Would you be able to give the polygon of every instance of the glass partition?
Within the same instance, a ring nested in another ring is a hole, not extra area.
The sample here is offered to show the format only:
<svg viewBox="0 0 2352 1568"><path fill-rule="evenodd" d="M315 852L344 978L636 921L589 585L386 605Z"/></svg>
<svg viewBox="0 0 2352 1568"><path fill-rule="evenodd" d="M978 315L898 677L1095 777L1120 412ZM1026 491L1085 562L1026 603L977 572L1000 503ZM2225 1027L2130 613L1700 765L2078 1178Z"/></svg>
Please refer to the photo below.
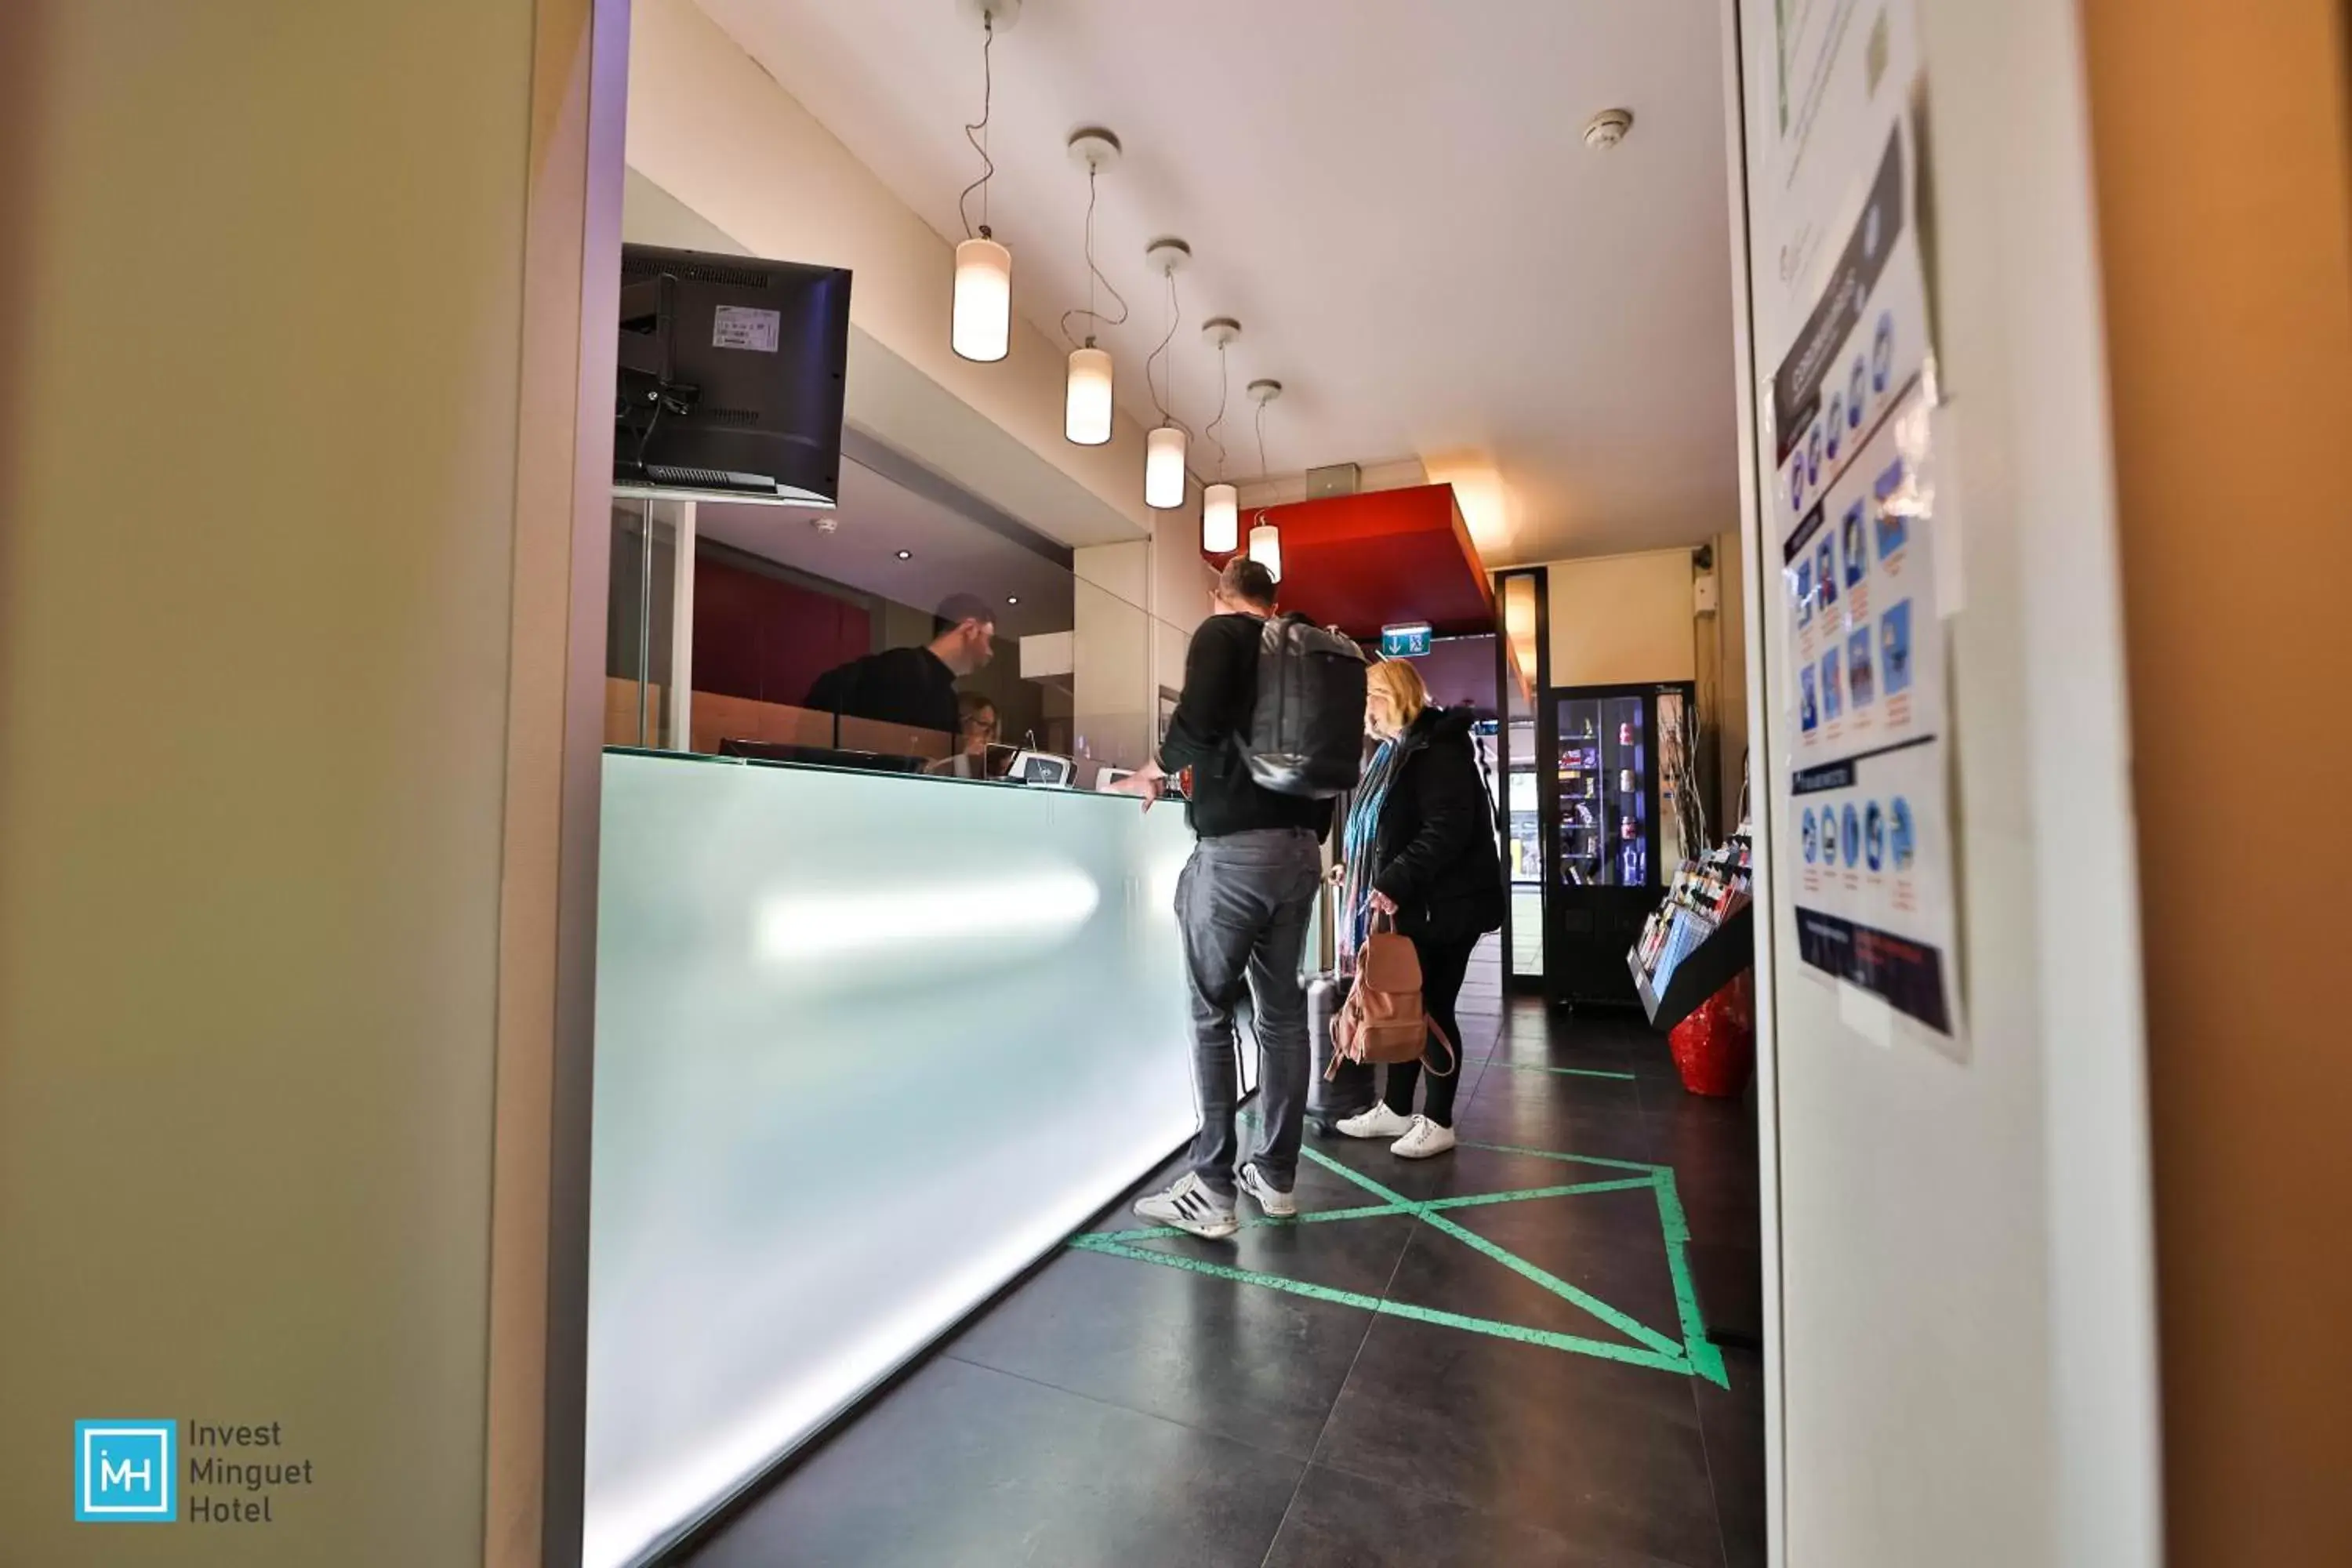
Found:
<svg viewBox="0 0 2352 1568"><path fill-rule="evenodd" d="M820 513L709 502L625 501L614 506L606 738L609 744L775 760L865 760L863 764L986 779L1013 772L1089 789L1145 761L1156 742L1164 689L1178 686L1192 626L1168 626L1087 572L1124 582L1127 545L1073 554L1002 519L985 522L845 461L842 508Z"/></svg>

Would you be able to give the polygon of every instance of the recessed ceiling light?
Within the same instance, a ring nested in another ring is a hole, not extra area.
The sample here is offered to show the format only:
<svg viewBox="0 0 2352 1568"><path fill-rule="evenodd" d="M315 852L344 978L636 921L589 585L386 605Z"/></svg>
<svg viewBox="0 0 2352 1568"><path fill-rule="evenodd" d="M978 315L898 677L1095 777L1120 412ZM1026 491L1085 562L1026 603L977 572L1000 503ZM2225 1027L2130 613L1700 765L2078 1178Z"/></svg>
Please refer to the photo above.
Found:
<svg viewBox="0 0 2352 1568"><path fill-rule="evenodd" d="M913 554L909 550L901 549L896 552L897 558L902 561L911 560Z"/></svg>
<svg viewBox="0 0 2352 1568"><path fill-rule="evenodd" d="M1020 602L1020 597L1016 595L1007 595L1006 603L1010 605L1017 605Z"/></svg>

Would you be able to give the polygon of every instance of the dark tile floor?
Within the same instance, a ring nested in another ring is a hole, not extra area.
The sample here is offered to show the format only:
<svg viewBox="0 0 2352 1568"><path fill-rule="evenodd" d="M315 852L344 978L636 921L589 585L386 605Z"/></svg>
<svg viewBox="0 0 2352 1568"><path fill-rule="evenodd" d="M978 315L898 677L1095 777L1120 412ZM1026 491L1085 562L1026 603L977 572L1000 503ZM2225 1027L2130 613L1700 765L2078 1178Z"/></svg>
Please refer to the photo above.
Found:
<svg viewBox="0 0 2352 1568"><path fill-rule="evenodd" d="M1685 1095L1658 1036L1629 1021L1564 1016L1502 996L1491 962L1475 973L1464 1003L1465 1075L1455 1120L1465 1146L1424 1163L1397 1161L1382 1144L1311 1139L1297 1189L1307 1214L1383 1205L1350 1171L1412 1204L1562 1185L1633 1181L1616 1190L1248 1228L1231 1242L1129 1236L1137 1258L1076 1247L1062 1253L800 1461L691 1556L698 1568L1318 1568L1523 1564L1579 1568L1746 1568L1765 1563L1761 1367L1752 1352L1724 1350L1717 1377L1682 1306L1707 1323L1755 1332L1759 1297L1754 1131L1748 1109ZM1690 1232L1679 1289L1651 1166L1666 1166ZM1143 1229L1121 1204L1092 1227L1097 1234ZM1261 1276L1254 1280L1196 1271L1188 1263Z"/></svg>

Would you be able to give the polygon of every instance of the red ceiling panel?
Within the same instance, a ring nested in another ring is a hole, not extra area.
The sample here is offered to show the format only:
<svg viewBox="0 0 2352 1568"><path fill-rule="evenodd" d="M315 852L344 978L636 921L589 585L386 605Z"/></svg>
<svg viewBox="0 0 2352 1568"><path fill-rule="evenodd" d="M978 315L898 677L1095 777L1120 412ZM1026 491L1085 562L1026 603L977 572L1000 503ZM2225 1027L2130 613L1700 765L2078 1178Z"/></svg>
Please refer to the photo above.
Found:
<svg viewBox="0 0 2352 1568"><path fill-rule="evenodd" d="M1244 535L1261 518L1280 530L1283 574L1281 605L1360 638L1371 638L1385 625L1426 621L1440 634L1489 632L1496 626L1491 584L1448 485L1438 484L1338 497L1246 511L1242 520Z"/></svg>

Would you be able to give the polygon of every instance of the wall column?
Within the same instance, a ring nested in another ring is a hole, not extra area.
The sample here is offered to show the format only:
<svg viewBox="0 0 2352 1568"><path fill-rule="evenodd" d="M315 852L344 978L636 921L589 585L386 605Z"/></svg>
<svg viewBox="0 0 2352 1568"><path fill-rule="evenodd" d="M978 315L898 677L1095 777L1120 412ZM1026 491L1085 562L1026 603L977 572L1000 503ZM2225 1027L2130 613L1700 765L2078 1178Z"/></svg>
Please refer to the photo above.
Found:
<svg viewBox="0 0 2352 1568"><path fill-rule="evenodd" d="M612 338L616 269L626 5L614 0L414 0L399 6L15 0L0 13L0 199L17 218L0 289L0 1553L13 1563L378 1568L562 1561L576 1520L584 1159ZM135 1529L74 1522L76 1420L175 1420L179 1522ZM261 1495L199 1482L200 1423L268 1429L274 1443L219 1456L310 1467ZM269 1523L201 1524L195 1510L260 1495Z"/></svg>

